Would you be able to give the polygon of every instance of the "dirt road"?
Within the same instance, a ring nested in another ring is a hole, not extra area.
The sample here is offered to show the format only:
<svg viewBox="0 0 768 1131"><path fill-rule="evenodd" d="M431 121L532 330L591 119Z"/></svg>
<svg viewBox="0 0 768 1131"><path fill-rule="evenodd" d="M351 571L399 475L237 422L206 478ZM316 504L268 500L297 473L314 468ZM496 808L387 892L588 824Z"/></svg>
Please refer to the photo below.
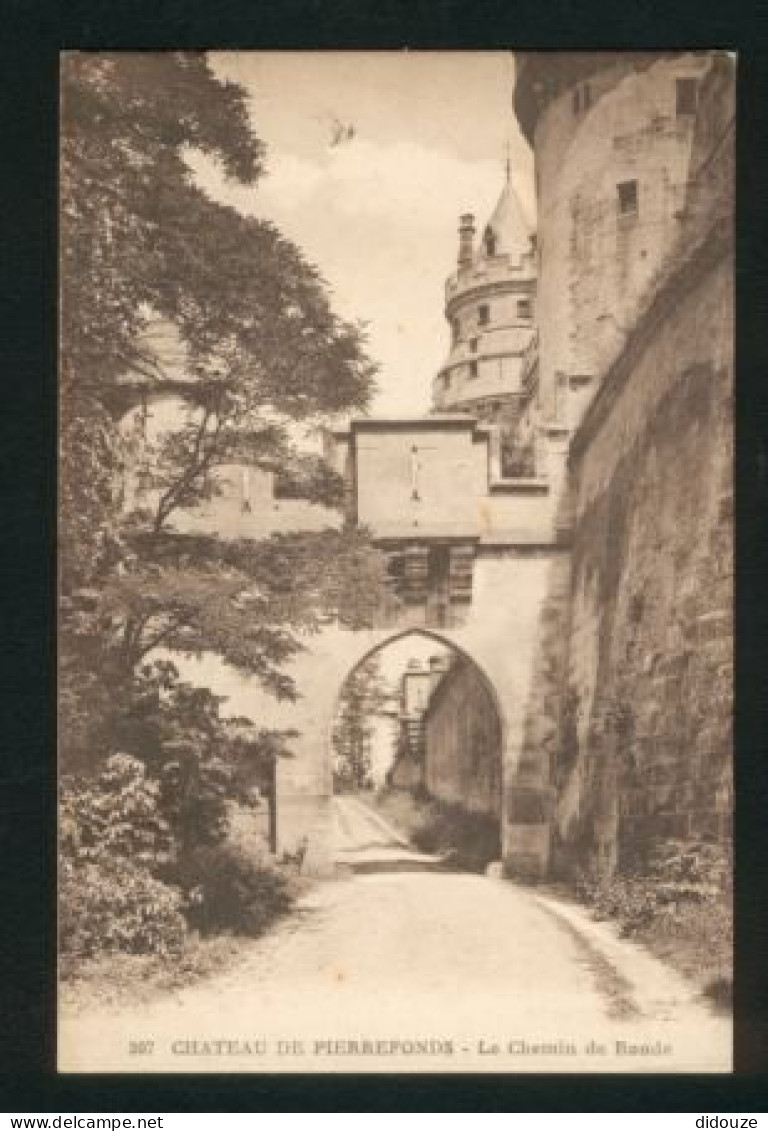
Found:
<svg viewBox="0 0 768 1131"><path fill-rule="evenodd" d="M480 1071L484 1072L651 1071L727 1071L730 1067L730 1026L693 998L693 991L657 961L570 905L538 897L534 891L482 876L434 871L379 870L317 885L293 916L254 944L241 964L220 977L143 1007L109 1013L64 1014L60 1020L61 1068L66 1071ZM395 832L343 801L338 810L341 855L381 853L417 857Z"/></svg>

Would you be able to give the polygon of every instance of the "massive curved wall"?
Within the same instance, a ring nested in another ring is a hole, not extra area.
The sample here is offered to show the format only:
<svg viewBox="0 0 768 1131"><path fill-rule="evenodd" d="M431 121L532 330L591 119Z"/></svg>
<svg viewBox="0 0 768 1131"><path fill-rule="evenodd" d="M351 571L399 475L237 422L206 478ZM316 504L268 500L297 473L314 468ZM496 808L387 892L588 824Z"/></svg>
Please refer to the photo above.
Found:
<svg viewBox="0 0 768 1131"><path fill-rule="evenodd" d="M519 56L516 110L535 152L539 265L538 292L540 403L544 419L557 419L572 427L578 423L611 359L620 351L638 315L642 299L674 244L684 199L693 136L697 88L711 64L711 55L688 53L654 55L585 53L559 56Z"/></svg>
<svg viewBox="0 0 768 1131"><path fill-rule="evenodd" d="M733 75L729 60L720 58L706 82L680 239L621 356L615 362L571 443L570 472L574 496L572 600L566 704L568 737L553 770L557 789L556 854L562 867L630 867L661 839L729 840L732 802L733 468Z"/></svg>

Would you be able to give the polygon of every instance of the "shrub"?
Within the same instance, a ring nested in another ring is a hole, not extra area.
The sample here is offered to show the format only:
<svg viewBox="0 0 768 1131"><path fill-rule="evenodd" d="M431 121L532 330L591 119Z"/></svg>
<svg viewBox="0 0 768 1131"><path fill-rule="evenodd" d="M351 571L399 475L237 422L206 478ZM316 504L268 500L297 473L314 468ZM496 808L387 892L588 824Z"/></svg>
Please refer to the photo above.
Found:
<svg viewBox="0 0 768 1131"><path fill-rule="evenodd" d="M95 780L65 779L62 785L60 804L60 849L65 858L81 862L102 860L106 857L122 857L137 865L153 868L170 860L173 842L171 831L159 808L159 786L147 776L144 763L126 754L115 754L107 759L102 771Z"/></svg>
<svg viewBox="0 0 768 1131"><path fill-rule="evenodd" d="M577 891L592 906L597 918L618 920L623 935L630 936L635 935L655 919L661 909L659 894L652 880L645 877L631 877L620 875L595 879L581 875L577 881Z"/></svg>
<svg viewBox="0 0 768 1131"><path fill-rule="evenodd" d="M156 879L145 869L122 858L105 855L98 860L73 861L65 856L60 871L60 948L63 956L69 960L87 958L97 954L121 951L137 954L179 952L184 939L186 926L182 912L182 896L177 889Z"/></svg>
<svg viewBox="0 0 768 1131"><path fill-rule="evenodd" d="M68 779L62 784L60 834L61 863L60 876L60 950L69 962L103 953L121 951L137 954L177 952L185 932L181 892L152 875L155 870L172 859L172 834L158 807L159 792L157 784L147 778L144 764L128 755L116 754L108 758L100 775L93 782Z"/></svg>
<svg viewBox="0 0 768 1131"><path fill-rule="evenodd" d="M727 1008L732 986L732 952L731 859L728 847L714 842L669 840L655 844L646 855L643 869L638 868L632 873L599 878L582 874L577 881L577 891L593 908L597 916L616 921L623 935L639 938L658 955L700 984L706 997L719 1008Z"/></svg>
<svg viewBox="0 0 768 1131"><path fill-rule="evenodd" d="M175 877L187 897L187 917L190 925L206 936L219 931L229 931L235 934L254 936L260 934L276 918L287 911L293 902L294 892L289 877L272 863L261 857L255 856L230 843L198 848L176 867Z"/></svg>
<svg viewBox="0 0 768 1131"><path fill-rule="evenodd" d="M438 801L422 795L418 798L403 790L385 789L375 799L378 807L396 824L405 830L413 844L423 852L435 854L450 853L451 862L454 866L482 872L489 862L500 859L500 837L499 820L491 816L469 812L459 805Z"/></svg>
<svg viewBox="0 0 768 1131"><path fill-rule="evenodd" d="M454 863L474 871L482 871L488 863L499 858L500 852L498 819L485 815L468 812L460 806L434 802L426 813L423 825L414 832L413 841L422 851L433 853L452 852Z"/></svg>
<svg viewBox="0 0 768 1131"><path fill-rule="evenodd" d="M714 842L666 840L653 845L648 855L645 867L628 873L597 877L581 873L577 880L577 891L592 905L599 916L620 920L624 934L634 934L652 921L670 920L671 925L684 910L701 905L708 907L727 903L731 880L730 856L725 846Z"/></svg>

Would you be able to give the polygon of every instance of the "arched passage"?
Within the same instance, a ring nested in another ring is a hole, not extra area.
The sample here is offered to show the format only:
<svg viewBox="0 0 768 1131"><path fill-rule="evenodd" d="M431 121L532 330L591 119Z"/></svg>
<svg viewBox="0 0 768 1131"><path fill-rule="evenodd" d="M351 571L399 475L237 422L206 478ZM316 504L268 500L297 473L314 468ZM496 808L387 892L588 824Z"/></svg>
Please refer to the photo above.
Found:
<svg viewBox="0 0 768 1131"><path fill-rule="evenodd" d="M504 720L498 693L487 674L470 653L440 632L418 628L392 633L366 649L350 667L340 684L334 716L326 739L333 772L334 793L351 795L395 822L402 832L415 836L417 844L428 851L454 851L470 867L480 867L501 858L504 786Z"/></svg>
<svg viewBox="0 0 768 1131"><path fill-rule="evenodd" d="M557 735L557 685L560 670L556 659L545 664L540 655L543 617L548 617L545 627L555 651L562 619L552 616L550 592L568 560L534 549L487 554L476 562L471 606L463 623L449 627L425 626L422 609L406 608L399 623L354 630L332 623L306 638L306 646L293 660L290 671L303 695L295 702L259 705L259 716L270 726L295 728L294 758L281 760L278 770L278 851L293 851L302 840L309 842L305 867L318 875L333 875L333 862L329 851L333 790L331 736L340 688L350 673L378 648L415 632L440 646L454 647L479 669L502 724L502 859L507 875L535 879L547 874L550 844L552 747ZM254 710L253 690L243 686L241 695L231 697L232 709L248 715ZM561 585L565 593L568 579L563 571Z"/></svg>

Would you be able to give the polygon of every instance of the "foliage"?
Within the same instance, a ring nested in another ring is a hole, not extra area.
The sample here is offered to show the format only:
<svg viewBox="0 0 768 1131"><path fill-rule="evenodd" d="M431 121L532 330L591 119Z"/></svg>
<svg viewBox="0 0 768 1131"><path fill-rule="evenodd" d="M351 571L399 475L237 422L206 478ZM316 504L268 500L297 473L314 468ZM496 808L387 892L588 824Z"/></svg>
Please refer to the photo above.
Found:
<svg viewBox="0 0 768 1131"><path fill-rule="evenodd" d="M356 668L344 684L341 690L332 739L335 754L334 771L334 788L341 792L369 788L371 784L371 767L370 742L374 731L373 718L381 712L390 694L382 678L379 654L374 654L371 658Z"/></svg>
<svg viewBox="0 0 768 1131"><path fill-rule="evenodd" d="M153 952L142 954L124 952L97 953L86 959L77 957L68 952L61 952L59 966L60 979L59 990L60 1004L69 1011L80 1010L98 1010L155 1003L160 994L173 993L209 978L217 976L243 958L248 944L246 940L227 935L202 939L197 932L188 931L180 949L162 953Z"/></svg>
<svg viewBox="0 0 768 1131"><path fill-rule="evenodd" d="M729 896L731 875L729 854L724 846L716 842L667 840L654 845L644 870L597 877L581 874L577 882L577 891L589 901L600 916L619 920L623 934L634 935L660 917L675 920L683 906L688 903L713 904Z"/></svg>
<svg viewBox="0 0 768 1131"><path fill-rule="evenodd" d="M489 863L500 858L499 819L486 814L472 813L457 804L451 804L432 800L421 824L413 833L414 844L424 852L438 854L450 854L451 865L473 871L482 872Z"/></svg>
<svg viewBox="0 0 768 1131"><path fill-rule="evenodd" d="M193 505L203 497L210 471L220 463L239 459L272 469L290 465L295 456L284 421L308 420L365 406L372 388L373 368L364 355L362 332L333 315L322 278L271 224L245 216L210 199L195 181L189 157L202 154L218 163L228 177L249 185L264 171L264 147L249 127L246 94L238 85L217 81L203 54L77 54L66 56L62 76L61 211L62 341L62 509L66 541L63 558L65 590L90 581L101 565L92 551L117 513L110 481L122 458L114 417L143 391L178 389L191 408L187 417L159 441L149 466L158 501L150 526L160 530L177 508ZM160 318L172 326L187 360L180 373L166 374L146 342L146 329Z"/></svg>
<svg viewBox="0 0 768 1131"><path fill-rule="evenodd" d="M59 876L60 900L59 943L62 953L70 958L82 959L101 953L120 951L141 954L151 953L172 954L180 950L186 930L181 894L177 889L155 878L145 869L120 856L105 856L97 860L76 862L65 857L61 865Z"/></svg>
<svg viewBox="0 0 768 1131"><path fill-rule="evenodd" d="M616 919L620 924L622 934L631 936L650 923L660 911L661 903L655 883L647 877L624 876L625 875L603 876L598 879L582 876L577 879L577 892L591 904L598 918Z"/></svg>
<svg viewBox="0 0 768 1131"><path fill-rule="evenodd" d="M122 823L140 822L139 811L121 812L137 795L138 783L117 776L112 767L129 764L145 792L151 791L176 851L220 841L227 833L227 807L231 800L246 801L253 779L268 779L275 759L292 756L291 743L297 732L260 728L245 718L222 718L220 710L224 698L181 679L175 665L166 659L146 663L123 685L122 693L94 723L91 738L97 749L109 750L111 743L131 752L132 757L108 757L105 770L77 796L76 820L90 830L97 808L105 814L104 823L118 827L118 814ZM69 791L63 791L62 810L68 814L73 805ZM126 855L132 855L136 846L125 844Z"/></svg>
<svg viewBox="0 0 768 1131"><path fill-rule="evenodd" d="M499 819L488 815L471 813L460 806L425 797L416 798L402 790L387 789L379 793L376 799L377 806L388 819L405 830L416 847L427 853L446 856L451 866L481 873L490 862L500 859L500 838Z"/></svg>
<svg viewBox="0 0 768 1131"><path fill-rule="evenodd" d="M60 807L60 948L70 961L119 950L137 954L177 952L185 931L181 892L151 874L171 859L174 850L171 829L161 811L158 783L149 779L143 763L127 755L115 755L108 759L96 780L63 780Z"/></svg>
<svg viewBox="0 0 768 1131"><path fill-rule="evenodd" d="M561 725L561 738L555 765L555 773L558 783L564 783L578 760L579 750L579 720L581 708L579 693L569 684L565 690L562 712Z"/></svg>
<svg viewBox="0 0 768 1131"><path fill-rule="evenodd" d="M194 789L177 781L178 760L164 763L158 780L151 778L143 762L124 754L107 758L102 772L94 779L65 779L62 786L60 840L61 858L61 948L71 959L118 951L141 954L177 952L188 924L206 933L217 930L256 934L276 915L291 905L290 883L284 875L237 846L227 843L226 799L232 791L227 777L227 789L212 790L210 765ZM284 749L281 732L251 732L240 720L231 728L233 745L243 757L257 755L274 758Z"/></svg>
<svg viewBox="0 0 768 1131"><path fill-rule="evenodd" d="M199 848L179 861L175 876L187 896L189 921L203 936L226 931L241 935L255 936L259 934L279 915L288 911L293 901L293 890L288 875L265 859L260 859L237 845L227 842L213 847Z"/></svg>
<svg viewBox="0 0 768 1131"><path fill-rule="evenodd" d="M532 437L523 442L516 431L503 431L501 445L501 454L502 474L507 477L520 478L530 478L536 475L534 442Z"/></svg>
<svg viewBox="0 0 768 1131"><path fill-rule="evenodd" d="M250 128L246 90L216 78L203 54L69 54L62 67L61 210L61 508L60 723L62 771L89 776L65 783L62 810L64 936L72 951L173 949L183 922L181 895L159 878L185 853L220 844L226 834L228 806L240 797L249 774L289 754L291 735L220 717L221 698L182 680L173 664L158 658L164 649L194 656L215 652L283 699L299 693L283 667L302 647L300 637L333 616L358 625L370 619L381 569L367 539L358 532L336 532L228 544L179 532L173 520L208 497L220 465L239 462L283 476L292 492L334 506L342 500L342 481L323 462L298 453L292 438L294 421L314 428L339 412L365 408L372 389L373 367L365 355L362 330L335 317L320 275L274 227L215 202L199 186L192 168L201 158L216 162L230 179L252 185L264 171L264 146ZM174 393L188 406L169 429L151 441L120 429L119 419L145 398ZM151 344L148 329L160 326L178 346L178 365L168 368ZM140 460L146 492L130 490Z"/></svg>
<svg viewBox="0 0 768 1131"><path fill-rule="evenodd" d="M726 845L704 841L665 841L655 846L643 870L599 878L581 874L577 883L577 891L593 908L598 917L616 921L622 934L642 941L657 954L700 985L705 996L718 1008L727 1008L731 1002L733 945L732 870L731 853Z"/></svg>
<svg viewBox="0 0 768 1131"><path fill-rule="evenodd" d="M384 563L362 531L329 531L277 534L261 540L222 541L207 535L166 535L147 547L138 541L139 561L128 571L109 577L94 595L91 608L66 617L67 635L86 658L94 641L102 674L106 663L115 673L132 671L155 649L162 647L196 657L213 650L238 669L258 677L264 686L279 698L295 698L295 688L281 667L302 649L300 635L317 631L325 620L333 618L354 629L372 625L384 583Z"/></svg>
<svg viewBox="0 0 768 1131"><path fill-rule="evenodd" d="M107 759L96 780L65 778L62 782L60 801L60 849L64 858L78 865L118 858L130 860L137 866L156 867L170 860L173 843L170 826L161 811L159 784L149 778L142 762L128 755L118 754Z"/></svg>
<svg viewBox="0 0 768 1131"><path fill-rule="evenodd" d="M358 594L371 579L360 537L329 533L324 554L317 534L311 546L267 541L264 549L221 551L216 540L186 538L173 528L174 515L207 497L216 467L235 460L285 475L305 496L336 506L342 495L340 480L323 462L296 452L289 426L298 419L314 426L339 411L364 408L372 388L373 367L364 355L361 331L333 315L322 278L272 226L210 200L195 181L193 156L216 160L228 177L250 184L264 171L264 148L249 126L246 91L216 78L202 54L71 54L65 58L62 77L61 208L62 212L61 489L62 533L62 729L78 749L89 745L92 720L129 685L133 671L161 644L195 656L210 650L257 677L280 698L296 692L280 668L301 647L296 635L327 614L317 589L331 590L332 555L342 557L338 586L363 565ZM173 390L182 396L188 410L142 452L147 491L137 506L121 487L137 455L116 424L121 414L142 397ZM147 328L159 319L179 344L179 365L168 371L147 342ZM306 567L313 552L319 559L319 584Z"/></svg>

